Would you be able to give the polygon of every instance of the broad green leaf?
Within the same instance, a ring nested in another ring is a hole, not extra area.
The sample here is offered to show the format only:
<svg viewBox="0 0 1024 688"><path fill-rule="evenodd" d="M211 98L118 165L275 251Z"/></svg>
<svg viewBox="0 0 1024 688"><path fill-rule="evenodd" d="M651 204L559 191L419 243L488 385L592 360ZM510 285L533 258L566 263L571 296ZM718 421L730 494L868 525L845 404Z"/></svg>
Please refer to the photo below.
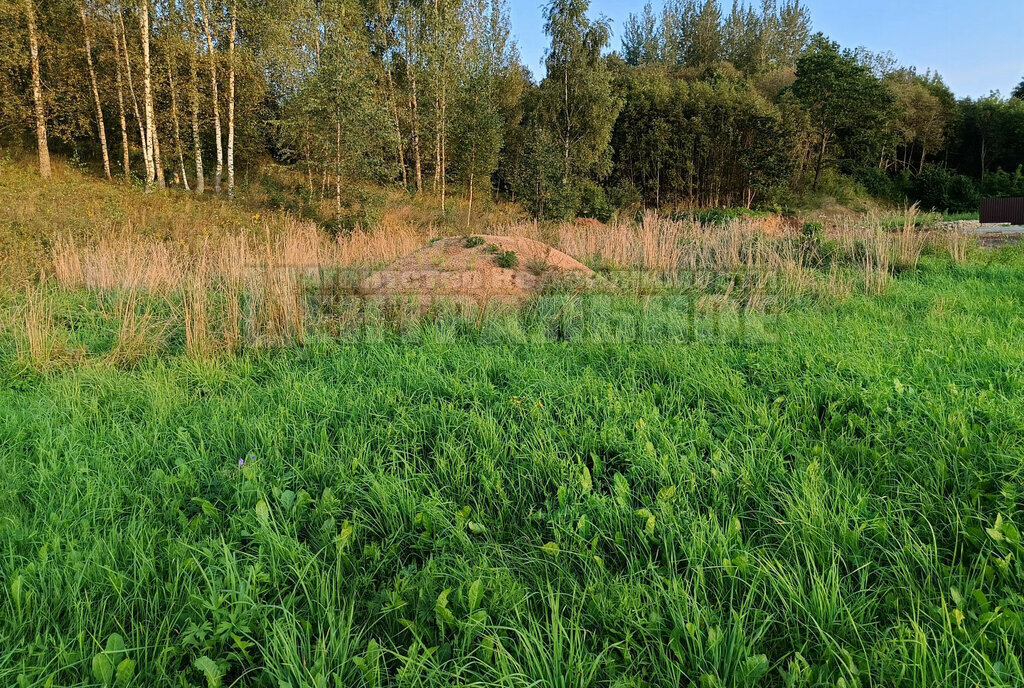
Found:
<svg viewBox="0 0 1024 688"><path fill-rule="evenodd" d="M546 554L553 557L557 556L560 552L560 548L558 544L552 541L542 546L541 550Z"/></svg>
<svg viewBox="0 0 1024 688"><path fill-rule="evenodd" d="M15 608L21 610L22 600L23 577L19 574L13 580L10 585L11 595L13 599Z"/></svg>
<svg viewBox="0 0 1024 688"><path fill-rule="evenodd" d="M1018 529L1011 523L1007 522L1002 525L1002 532L1007 542L1014 545L1018 544L1020 541L1020 535Z"/></svg>
<svg viewBox="0 0 1024 688"><path fill-rule="evenodd" d="M997 517L995 523L992 528L987 528L986 531L991 538L996 541L1002 541L1004 538L1002 518L1001 514L997 514Z"/></svg>
<svg viewBox="0 0 1024 688"><path fill-rule="evenodd" d="M117 666L116 671L116 683L120 686L124 686L128 684L134 676L136 661L125 657Z"/></svg>
<svg viewBox="0 0 1024 688"><path fill-rule="evenodd" d="M593 485L592 477L589 468L585 465L583 465L581 473L581 485L584 492L588 493L592 491Z"/></svg>
<svg viewBox="0 0 1024 688"><path fill-rule="evenodd" d="M470 586L468 595L468 599L470 612L475 611L479 606L483 596L482 580L478 577Z"/></svg>
<svg viewBox="0 0 1024 688"><path fill-rule="evenodd" d="M455 623L455 618L453 614L448 608L448 597L450 593L451 589L444 589L439 595L435 603L435 610L438 616L444 621L448 623Z"/></svg>
<svg viewBox="0 0 1024 688"><path fill-rule="evenodd" d="M196 497L191 500L200 506L203 513L207 516L212 517L216 516L217 511L213 504L207 500L197 497Z"/></svg>
<svg viewBox="0 0 1024 688"><path fill-rule="evenodd" d="M92 663L92 673L95 679L104 685L108 685L112 679L114 674L114 666L106 652L101 652L93 656Z"/></svg>
<svg viewBox="0 0 1024 688"><path fill-rule="evenodd" d="M630 489L627 479L620 473L615 473L613 477L614 489L616 500L620 507L627 508L629 504Z"/></svg>
<svg viewBox="0 0 1024 688"><path fill-rule="evenodd" d="M769 668L769 664L767 656L763 654L759 654L747 658L741 665L741 675L745 684L750 685L757 681L767 673Z"/></svg>
<svg viewBox="0 0 1024 688"><path fill-rule="evenodd" d="M208 688L219 688L221 684L221 679L223 675L223 671L218 664L208 657L204 655L195 660L193 666L198 670L202 672L207 682Z"/></svg>
<svg viewBox="0 0 1024 688"><path fill-rule="evenodd" d="M260 499L257 503L255 507L256 514L259 521L262 526L267 526L269 519L269 508L265 500Z"/></svg>
<svg viewBox="0 0 1024 688"><path fill-rule="evenodd" d="M645 526L645 530L650 536L654 535L656 523L656 520L653 514L647 509L640 509L635 512L636 516L646 519Z"/></svg>
<svg viewBox="0 0 1024 688"><path fill-rule="evenodd" d="M354 533L354 526L346 519L342 524L339 534L336 539L337 551L342 552L347 548L351 541Z"/></svg>
<svg viewBox="0 0 1024 688"><path fill-rule="evenodd" d="M586 536L587 526L588 528L588 522L585 514L579 518L576 528L578 532Z"/></svg>
<svg viewBox="0 0 1024 688"><path fill-rule="evenodd" d="M120 655L124 652L125 647L123 638L120 634L114 633L108 637L105 649L107 653L111 656L112 661L117 662L121 659Z"/></svg>

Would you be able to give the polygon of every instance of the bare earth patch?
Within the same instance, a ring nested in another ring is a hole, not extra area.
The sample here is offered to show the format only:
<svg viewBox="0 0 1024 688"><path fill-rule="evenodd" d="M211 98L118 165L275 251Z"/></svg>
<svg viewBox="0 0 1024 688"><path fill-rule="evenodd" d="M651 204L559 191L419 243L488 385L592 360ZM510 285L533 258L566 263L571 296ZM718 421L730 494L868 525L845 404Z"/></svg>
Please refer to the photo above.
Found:
<svg viewBox="0 0 1024 688"><path fill-rule="evenodd" d="M406 256L364 280L358 287L361 294L375 296L411 295L486 298L517 300L539 292L552 283L568 278L574 278L585 284L595 278L595 273L574 258L539 241L518 237L486 235L474 235L470 237L453 237L437 240L425 247Z"/></svg>

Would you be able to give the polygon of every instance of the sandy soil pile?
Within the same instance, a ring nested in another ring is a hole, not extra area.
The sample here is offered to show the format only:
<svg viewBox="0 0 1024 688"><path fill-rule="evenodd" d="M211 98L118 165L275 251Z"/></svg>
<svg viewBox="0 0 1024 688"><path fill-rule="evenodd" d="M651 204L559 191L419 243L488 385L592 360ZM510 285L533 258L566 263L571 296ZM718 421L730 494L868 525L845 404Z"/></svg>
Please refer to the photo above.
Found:
<svg viewBox="0 0 1024 688"><path fill-rule="evenodd" d="M413 295L516 299L537 293L552 282L573 277L584 284L594 278L594 272L572 257L538 241L517 237L485 235L473 235L473 237L454 237L437 240L428 246L408 255L369 277L360 284L359 291L366 295L386 296L393 295ZM509 268L498 264L504 254L507 264L515 263Z"/></svg>

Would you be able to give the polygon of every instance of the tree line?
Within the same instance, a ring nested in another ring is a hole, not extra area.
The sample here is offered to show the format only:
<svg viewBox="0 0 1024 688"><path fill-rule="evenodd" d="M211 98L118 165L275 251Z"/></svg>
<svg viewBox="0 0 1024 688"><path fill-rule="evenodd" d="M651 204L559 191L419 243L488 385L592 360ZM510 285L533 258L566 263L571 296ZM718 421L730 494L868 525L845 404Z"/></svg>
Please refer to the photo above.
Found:
<svg viewBox="0 0 1024 688"><path fill-rule="evenodd" d="M435 193L445 208L453 186L473 213L473 199L497 194L522 204L539 217L604 216L629 207L786 206L802 196L852 182L893 201L916 200L945 209L970 209L981 195L1024 194L1024 82L1010 98L956 99L939 75L902 66L890 55L843 48L812 30L810 13L798 0L734 1L728 11L716 0L670 0L658 11L649 4L623 22L620 45L612 51L612 27L605 18L590 19L588 0L551 0L543 9L548 46L542 79L533 79L511 38L505 0L8 0L0 6L0 142L35 146L42 176L49 176L49 149L97 164L108 178L135 178L154 191L171 185L199 193L235 193L237 160L252 166L273 159L300 172L311 195L334 199L341 214L342 185L353 178L403 186L412 193Z"/></svg>

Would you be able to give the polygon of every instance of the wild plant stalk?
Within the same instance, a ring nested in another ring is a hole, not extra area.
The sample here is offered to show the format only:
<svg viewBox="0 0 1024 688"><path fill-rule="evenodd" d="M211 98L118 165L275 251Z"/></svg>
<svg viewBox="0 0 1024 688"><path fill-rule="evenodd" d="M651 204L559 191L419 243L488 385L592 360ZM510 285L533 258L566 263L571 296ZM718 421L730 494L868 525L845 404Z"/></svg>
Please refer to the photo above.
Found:
<svg viewBox="0 0 1024 688"><path fill-rule="evenodd" d="M117 310L120 318L117 341L106 357L112 364L123 367L137 365L144 357L157 349L164 328L157 324L152 312L147 307L140 315L140 295L138 289L132 288L119 297Z"/></svg>
<svg viewBox="0 0 1024 688"><path fill-rule="evenodd" d="M945 233L945 248L951 260L956 264L963 265L967 260L968 250L971 245L976 242L976 238L956 231Z"/></svg>
<svg viewBox="0 0 1024 688"><path fill-rule="evenodd" d="M208 310L208 286L197 278L193 277L187 281L181 293L182 305L182 318L185 336L186 350L189 355L196 358L204 358L211 352Z"/></svg>
<svg viewBox="0 0 1024 688"><path fill-rule="evenodd" d="M223 282L223 291L222 295L224 300L222 326L225 350L230 353L238 353L242 348L243 341L242 336L242 319L241 300L242 296L240 282L234 279L228 279Z"/></svg>
<svg viewBox="0 0 1024 688"><path fill-rule="evenodd" d="M65 347L55 331L52 298L44 285L30 287L26 293L26 301L24 309L24 328L26 349L22 351L22 355L33 367L44 368L59 360L65 352Z"/></svg>

